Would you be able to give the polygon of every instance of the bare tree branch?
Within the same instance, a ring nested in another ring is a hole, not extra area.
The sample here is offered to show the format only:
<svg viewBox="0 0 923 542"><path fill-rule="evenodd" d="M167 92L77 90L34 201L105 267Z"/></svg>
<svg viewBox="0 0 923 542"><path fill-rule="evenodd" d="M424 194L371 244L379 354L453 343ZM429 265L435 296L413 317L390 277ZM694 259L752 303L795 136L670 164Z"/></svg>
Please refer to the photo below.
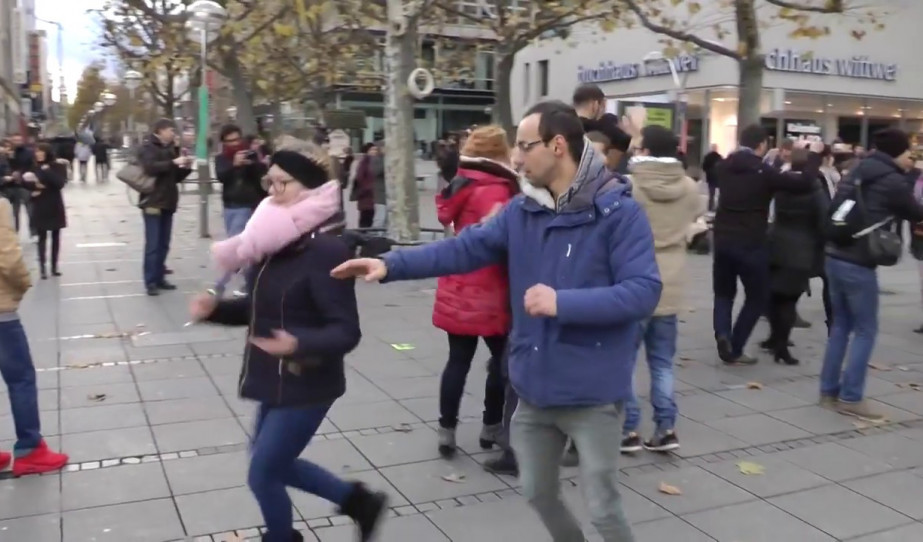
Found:
<svg viewBox="0 0 923 542"><path fill-rule="evenodd" d="M742 58L738 52L714 42L703 39L693 34L675 29L653 22L641 8L636 0L621 0L625 5L629 9L636 15L643 26L656 33L661 34L674 39L691 43L702 49L738 60Z"/></svg>
<svg viewBox="0 0 923 542"><path fill-rule="evenodd" d="M842 13L845 9L844 0L825 0L823 6L818 6L785 0L766 0L766 2L781 8L795 10L803 12L821 13L826 14Z"/></svg>

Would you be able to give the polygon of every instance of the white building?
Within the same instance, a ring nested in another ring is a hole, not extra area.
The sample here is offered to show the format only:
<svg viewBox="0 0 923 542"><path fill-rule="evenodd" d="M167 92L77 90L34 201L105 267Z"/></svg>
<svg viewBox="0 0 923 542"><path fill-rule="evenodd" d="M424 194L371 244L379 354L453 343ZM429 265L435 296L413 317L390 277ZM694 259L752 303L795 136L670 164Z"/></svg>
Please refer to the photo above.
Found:
<svg viewBox="0 0 923 542"><path fill-rule="evenodd" d="M817 39L793 39L788 36L793 27L779 23L762 30L762 46L766 55L762 107L762 124L779 138L814 134L830 141L838 137L847 142L867 144L870 134L885 126L899 126L914 133L923 131L923 64L917 34L923 21L923 0L888 0L886 10L876 11L886 29L879 31L866 27L867 34L859 41L850 36L851 29L862 28L855 17L825 16L832 33ZM629 102L664 105L648 105L648 118L656 122L672 119L678 90L665 61L646 61L664 50L661 36L640 27L598 36L576 28L571 43L543 41L518 53L515 63L511 96L514 115L521 115L527 107L542 99L558 99L570 102L574 88L584 81L598 84L609 98L607 106L611 112L624 112ZM693 51L674 60L686 101L689 159L697 159L712 142L724 153L736 148L738 70L734 60L710 53ZM691 21L715 19L706 8ZM684 7L672 15L684 21L691 19ZM737 48L731 37L725 43L730 49ZM701 37L709 39L711 30L702 30Z"/></svg>

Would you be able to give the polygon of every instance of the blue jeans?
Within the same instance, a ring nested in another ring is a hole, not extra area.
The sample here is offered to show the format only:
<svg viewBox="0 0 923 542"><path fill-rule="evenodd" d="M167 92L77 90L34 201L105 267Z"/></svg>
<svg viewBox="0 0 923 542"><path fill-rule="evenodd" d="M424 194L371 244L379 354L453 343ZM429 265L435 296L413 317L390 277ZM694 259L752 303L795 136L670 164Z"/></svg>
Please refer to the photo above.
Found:
<svg viewBox="0 0 923 542"><path fill-rule="evenodd" d="M15 457L24 456L38 446L42 439L40 423L35 369L32 360L29 346L25 332L19 320L0 322L0 372L8 390L11 409L17 439L14 448Z"/></svg>
<svg viewBox="0 0 923 542"><path fill-rule="evenodd" d="M263 542L290 542L292 537L293 514L292 503L286 488L294 487L342 506L352 491L352 485L340 479L325 469L298 457L313 437L331 405L323 405L305 408L278 408L261 405L258 414L252 444L252 454L248 475L248 485L255 497L261 510L267 529Z"/></svg>
<svg viewBox="0 0 923 542"><path fill-rule="evenodd" d="M829 286L833 317L833 323L827 343L820 379L820 392L822 396L837 397L844 402L858 402L863 399L867 371L878 333L879 288L876 270L827 257L825 268ZM846 361L847 349L850 355Z"/></svg>
<svg viewBox="0 0 923 542"><path fill-rule="evenodd" d="M674 398L673 360L676 353L678 328L676 315L653 316L650 320L642 322L642 331L638 349L640 354L640 343L644 344L650 375L650 398L654 411L654 420L657 432L662 432L674 429L678 410ZM638 431L641 413L637 398L633 395L626 405L626 417L623 432L626 433Z"/></svg>
<svg viewBox="0 0 923 542"><path fill-rule="evenodd" d="M148 286L157 286L165 283L165 262L169 251L173 221L173 211L165 211L157 209L142 209L144 223L145 241L143 264L144 283Z"/></svg>
<svg viewBox="0 0 923 542"><path fill-rule="evenodd" d="M238 235L242 233L254 210L248 207L225 207L223 211L223 215L226 234L228 238ZM228 274L221 277L217 283L215 288L219 293L223 292L228 282L233 278L233 274ZM246 290L249 291L252 276L248 269L244 269L240 271L243 275L246 283Z"/></svg>
<svg viewBox="0 0 923 542"><path fill-rule="evenodd" d="M726 338L731 341L733 357L737 357L741 355L759 319L763 314L769 299L769 250L763 246L751 247L729 246L715 247L713 263L713 288L714 294L713 317L713 325L716 338ZM744 287L745 301L737 317L737 321L732 324L733 307L737 292L737 282L739 278Z"/></svg>

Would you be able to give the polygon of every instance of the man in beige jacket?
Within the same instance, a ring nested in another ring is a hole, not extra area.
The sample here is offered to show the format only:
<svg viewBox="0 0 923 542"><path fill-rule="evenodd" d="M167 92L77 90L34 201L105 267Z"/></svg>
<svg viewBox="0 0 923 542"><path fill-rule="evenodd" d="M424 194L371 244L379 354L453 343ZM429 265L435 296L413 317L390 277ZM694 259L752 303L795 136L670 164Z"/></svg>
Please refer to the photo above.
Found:
<svg viewBox="0 0 923 542"><path fill-rule="evenodd" d="M677 349L678 315L682 307L686 256L686 234L690 227L705 211L696 182L687 176L677 154L679 140L671 131L659 126L648 126L641 130L640 148L629 164L633 196L646 211L654 236L656 258L663 285L660 301L652 317L642 324L641 341L646 351L651 383L650 396L654 411L655 432L651 438L643 443L637 431L640 425L640 409L636 398L626 405L626 419L623 429L622 451L628 453L639 451L642 447L649 450L665 452L679 448L679 443L675 430L677 407L674 400L673 361Z"/></svg>
<svg viewBox="0 0 923 542"><path fill-rule="evenodd" d="M26 335L18 315L20 301L31 286L30 274L23 261L21 249L15 229L11 204L5 198L0 198L0 373L7 387L16 434L16 441L13 454L0 451L0 471L5 470L13 461L13 475L18 476L55 471L63 467L69 458L65 455L51 451L46 445L41 434L35 369L32 360Z"/></svg>

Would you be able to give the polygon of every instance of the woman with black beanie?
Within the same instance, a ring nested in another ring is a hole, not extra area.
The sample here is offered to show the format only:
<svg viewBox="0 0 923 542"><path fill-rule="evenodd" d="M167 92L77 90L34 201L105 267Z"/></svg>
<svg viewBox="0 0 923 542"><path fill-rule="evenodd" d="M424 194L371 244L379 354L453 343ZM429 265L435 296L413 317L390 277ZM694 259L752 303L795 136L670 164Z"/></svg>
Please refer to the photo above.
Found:
<svg viewBox="0 0 923 542"><path fill-rule="evenodd" d="M248 298L221 300L204 293L191 301L190 312L193 320L233 326L248 326L250 339L245 349L239 392L242 397L260 402L253 435L248 484L262 511L267 530L263 542L303 541L302 535L293 530L292 503L286 488L292 486L332 502L357 523L362 541L370 540L387 507L385 494L370 491L361 483L347 483L317 464L299 458L334 403L345 391L344 357L358 345L361 337L354 282L331 279L330 270L350 258L349 247L338 235L344 225L339 206L339 181L330 177L325 154L315 147L313 154L284 150L273 153L266 181L270 208L254 214L242 235L248 235L248 251L255 254L257 272ZM289 235L284 244L276 242L282 234Z"/></svg>

